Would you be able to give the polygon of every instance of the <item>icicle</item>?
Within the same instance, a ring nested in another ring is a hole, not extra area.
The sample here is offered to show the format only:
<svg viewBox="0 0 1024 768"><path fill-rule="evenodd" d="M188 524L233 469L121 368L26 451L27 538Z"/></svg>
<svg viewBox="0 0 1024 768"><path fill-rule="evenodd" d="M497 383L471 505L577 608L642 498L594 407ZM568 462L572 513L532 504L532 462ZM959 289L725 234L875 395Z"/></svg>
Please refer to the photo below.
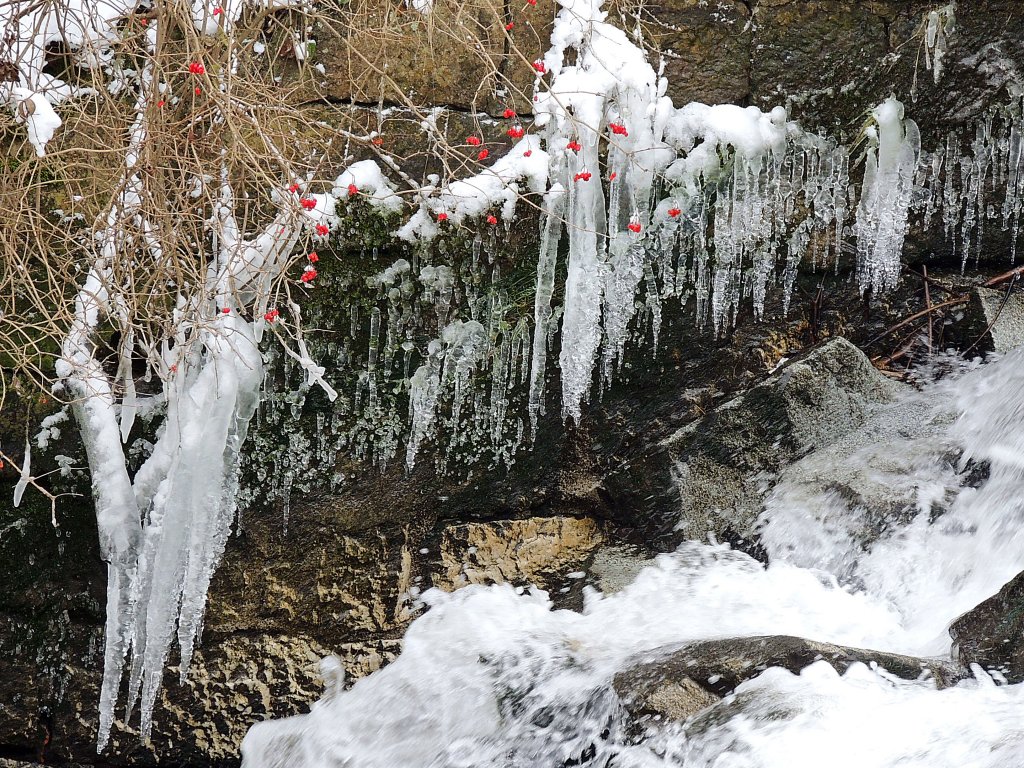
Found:
<svg viewBox="0 0 1024 768"><path fill-rule="evenodd" d="M548 349L548 340L555 326L551 305L554 289L557 255L562 226L562 221L566 191L561 185L555 185L545 197L541 226L540 248L537 265L537 277L534 295L534 331L528 406L532 438L536 436L538 419L544 412L544 395Z"/></svg>
<svg viewBox="0 0 1024 768"><path fill-rule="evenodd" d="M134 376L132 368L132 354L134 346L134 334L130 332L125 334L120 350L119 377L123 383L124 393L121 400L120 413L120 429L122 442L127 443L138 409Z"/></svg>
<svg viewBox="0 0 1024 768"><path fill-rule="evenodd" d="M915 122L904 118L903 104L891 97L871 112L878 130L872 129L874 145L868 150L863 190L855 226L858 249L858 275L861 292L882 293L894 287L899 278L903 245L907 229L913 183L920 152L920 136Z"/></svg>
<svg viewBox="0 0 1024 768"><path fill-rule="evenodd" d="M13 506L16 508L20 506L24 493L32 479L31 470L31 444L27 439L25 445L24 456L18 481L15 486L13 494Z"/></svg>
<svg viewBox="0 0 1024 768"><path fill-rule="evenodd" d="M955 2L951 2L946 5L928 12L925 19L925 38L924 43L926 68L933 72L933 77L935 84L939 83L943 70L944 60L948 50L949 38L954 34L956 27Z"/></svg>

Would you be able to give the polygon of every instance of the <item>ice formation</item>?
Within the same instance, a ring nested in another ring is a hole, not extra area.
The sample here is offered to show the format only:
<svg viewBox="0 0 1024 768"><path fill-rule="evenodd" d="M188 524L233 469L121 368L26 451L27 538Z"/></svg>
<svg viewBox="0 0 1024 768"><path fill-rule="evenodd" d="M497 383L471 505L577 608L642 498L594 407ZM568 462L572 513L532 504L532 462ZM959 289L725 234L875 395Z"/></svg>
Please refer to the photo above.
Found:
<svg viewBox="0 0 1024 768"><path fill-rule="evenodd" d="M175 636L180 652L182 678L187 674L194 644L199 637L209 581L224 549L236 509L239 454L257 404L263 379L263 361L257 345L257 327L230 309L237 297L260 292L259 282L285 267L308 213L285 209L256 237L245 241L232 236L236 226L229 215L221 221L221 255L198 304L181 308L177 336L161 353L163 392L156 397L167 411L149 457L130 478L124 443L142 398L132 393L130 366L120 366L117 375L126 384L123 398L114 395L116 385L95 356L95 330L108 312L117 311L103 257L96 261L76 302L75 322L57 366L58 375L71 396L89 460L102 555L108 563L108 592L104 675L100 703L99 750L103 749L113 721L125 660L129 659L128 712L140 701L142 735L148 735L169 649ZM111 210L111 231L131 207L131 179L127 182L128 195ZM320 370L306 356L296 353L303 368ZM119 240L111 235L109 249Z"/></svg>
<svg viewBox="0 0 1024 768"><path fill-rule="evenodd" d="M745 300L761 318L776 287L785 313L799 271L835 265L841 252L855 252L860 291L882 294L898 281L905 238L912 224L941 220L948 242L967 259L978 252L987 222L995 220L1017 240L1022 200L1021 102L995 107L978 121L973 142L965 149L954 135L936 153L921 149L919 132L899 101L889 98L871 110L859 151L802 130L783 110L693 103L676 108L665 95L666 84L628 37L606 22L599 3L569 1L561 6L536 89L535 126L490 167L468 178L442 183L435 177L414 193L415 211L397 230L411 272L399 285L380 286L377 311L353 310L350 340L323 353L358 377L354 397L326 420L329 434L314 451L278 450L274 460L296 478L306 477L343 450L384 463L404 449L409 466L432 439L438 463L509 462L532 436L549 405L546 389L553 371L560 375L562 417L577 418L585 401L616 377L625 349L658 342L663 306L673 300L693 307L697 323L721 332L733 323ZM523 194L534 193L541 219L530 315L508 296L485 217L494 213L511 225ZM470 382L476 393L460 411L461 427L450 420L456 380L427 375L445 359L441 331L454 320L477 320L489 330ZM362 178L359 196L375 206L398 199L384 169L366 160L338 179L335 194L348 199L350 184ZM480 229L468 255L447 244L445 234L474 223ZM937 24L951 34L951 9L940 8ZM429 137L437 133L437 110L422 123ZM271 418L299 412L293 401ZM864 183L857 192L858 165L864 165ZM369 327L371 343L358 348Z"/></svg>
<svg viewBox="0 0 1024 768"><path fill-rule="evenodd" d="M915 122L904 119L904 106L894 98L890 98L872 111L874 124L868 131L868 140L871 144L867 154L864 181L855 226L858 254L858 273L861 291L885 292L895 286L900 274L904 240L921 148L920 135Z"/></svg>
<svg viewBox="0 0 1024 768"><path fill-rule="evenodd" d="M943 72L944 60L947 54L951 39L956 29L956 2L952 2L927 12L924 22L924 44L926 68L932 72L935 84L939 84Z"/></svg>
<svg viewBox="0 0 1024 768"><path fill-rule="evenodd" d="M142 735L148 736L168 652L176 635L184 678L199 634L209 581L221 555L235 515L240 453L263 383L263 360L258 346L271 285L287 266L302 232L319 224L330 228L334 221L334 198L329 195L307 195L308 206L276 191L277 213L252 237L253 223L235 220L235 194L223 169L220 198L209 223L216 244L205 284L179 296L162 349L144 348L134 336L127 302L113 270L125 252L161 265L165 257L144 210L145 184L137 166L147 140L157 25L149 23L141 40L148 55L135 80L138 84L123 160L123 174L103 221L86 247L84 279L74 303L74 317L56 364L57 388L71 400L88 456L102 556L109 566L98 748L101 752L109 736L125 667L128 671L128 715L140 703ZM9 48L18 63L18 83L8 87L18 121L24 122L29 140L41 157L60 122L51 105L76 91L42 73L46 45L61 40L82 66L107 66L120 19L134 8L133 3L6 3L2 16L10 23L16 13L18 34ZM165 414L148 457L131 475L126 447L137 413L158 408ZM138 394L131 358L141 352L162 383L162 393ZM108 320L124 329L113 373L103 366L100 333ZM218 16L218 25L230 24L240 11L241 3L216 4L195 3L197 29L210 31L200 17ZM313 382L333 393L299 337L297 351L286 348ZM253 308L256 320L244 320L238 309ZM27 485L24 477L15 490L16 505ZM30 473L31 455L27 447L23 470Z"/></svg>

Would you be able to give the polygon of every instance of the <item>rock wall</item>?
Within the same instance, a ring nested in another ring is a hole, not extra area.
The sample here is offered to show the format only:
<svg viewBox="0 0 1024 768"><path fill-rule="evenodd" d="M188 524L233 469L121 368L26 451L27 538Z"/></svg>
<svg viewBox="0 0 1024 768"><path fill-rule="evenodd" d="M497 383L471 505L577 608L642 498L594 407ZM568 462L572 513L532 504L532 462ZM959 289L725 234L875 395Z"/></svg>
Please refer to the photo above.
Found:
<svg viewBox="0 0 1024 768"><path fill-rule="evenodd" d="M319 483L289 501L255 502L245 511L212 586L203 644L186 683L179 684L171 660L151 742L141 746L131 725L117 724L109 751L98 758L94 746L106 580L88 498L62 498L54 530L48 504L33 496L18 510L0 501L0 757L45 763L236 765L238 743L251 722L303 711L318 694L317 661L329 652L339 655L351 679L369 673L394 657L423 590L504 581L548 587L564 607L578 606L583 583L603 583L602 570L630 544L634 559L677 540L681 506L672 472L683 448L696 456L718 408L767 378L783 357L798 357L824 339L840 335L863 347L898 319L922 309L921 285L909 277L895 295L867 306L859 299L846 264L836 271L802 276L788 317L774 303L764 324L745 315L723 340L696 329L686 312L666 317L659 349L632 354L621 377L573 430L548 417L534 450L521 454L512 469L470 466L442 475L426 459L410 474L396 461L378 468L346 458L323 470L346 478L340 492ZM644 5L638 12L650 43L664 52L674 100L788 106L795 119L848 140L860 132L865 111L894 91L934 145L950 130L969 124L988 107L1020 92L1024 59L1024 7L1013 0L982 0L959 9L959 25L941 84L934 84L921 61L921 21L933 3L900 1L790 0L668 0ZM355 5L357 25L322 32L316 55L328 74L309 100L327 98L329 119L367 121L373 114L367 105L392 104L395 88L422 104L448 107L453 136L497 112L529 86L528 62L544 49L554 7L543 0L529 14L486 0L463 4L441 0L429 19L394 4L369 0ZM266 419L255 428L249 456L251 498L260 499L259 451L270 445L309 445L317 440L327 404L312 397L296 407L298 427L289 435ZM353 250L325 255L325 266L354 264L366 275L390 265L395 254L359 250L377 235L353 222ZM954 293L966 288L954 264L924 241L908 246L907 261L929 259L930 272ZM777 466L801 454L793 443L754 460L741 444L728 468L742 485L761 464ZM417 146L419 116L390 112L380 127L388 147ZM346 306L321 293L310 308L328 329L349 324ZM3 443L21 442L26 408L11 406L3 418ZM532 228L519 227L511 237L523 270L533 271ZM502 29L513 19L523 61L512 55ZM701 533L729 538L729 530L693 515ZM54 480L61 489L88 493L85 478ZM82 455L70 430L55 453ZM951 315L944 342L957 345L962 328ZM503 55L497 72L484 68L496 53ZM5 486L14 482L9 468L0 471ZM764 418L780 419L776 403ZM676 455L665 461L666 440ZM445 26L461 34L433 34Z"/></svg>

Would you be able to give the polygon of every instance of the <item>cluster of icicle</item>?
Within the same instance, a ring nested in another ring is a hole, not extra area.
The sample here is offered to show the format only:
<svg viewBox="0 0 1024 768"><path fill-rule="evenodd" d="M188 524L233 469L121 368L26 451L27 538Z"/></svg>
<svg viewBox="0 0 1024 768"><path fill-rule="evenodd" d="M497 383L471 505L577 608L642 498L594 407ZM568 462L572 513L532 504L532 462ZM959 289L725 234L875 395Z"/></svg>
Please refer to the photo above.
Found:
<svg viewBox="0 0 1024 768"><path fill-rule="evenodd" d="M155 82L150 63L132 76L138 85L121 178L87 260L84 280L75 300L74 317L56 365L57 389L71 400L88 456L102 556L108 565L104 668L100 697L99 751L108 741L124 676L128 670L128 716L139 702L143 737L148 735L169 649L176 635L182 678L186 677L201 626L208 587L234 521L240 452L259 400L264 363L258 345L264 329L271 284L287 266L302 234L323 222L335 223L332 195L310 195L313 206L300 206L297 197L277 194L278 213L248 238L252 223L235 220L233 191L222 168L220 201L210 226L216 245L205 285L180 298L171 318L174 332L159 349L147 349L129 332L122 337L114 374L103 366L102 329L109 322L128 329L132 325L115 271L116 262L132 253L160 265L164 260L154 223L146 217L143 201L146 188L136 165L148 137L149 98L165 86ZM118 75L110 49L120 19L135 8L132 2L8 3L2 16L19 34L8 51L19 64L18 82L4 86L40 157L61 121L52 107L75 91L41 71L48 44L63 41L79 63ZM162 410L164 415L148 457L131 476L126 443L138 414ZM208 34L229 28L241 12L241 2L193 3L196 28ZM162 392L144 396L137 391L131 360L141 352L162 383ZM322 370L308 358L300 341L299 352L291 352L312 380L322 382ZM157 46L157 23L146 26L145 44L151 57ZM249 307L258 320L246 321L238 311ZM14 492L17 505L26 486L24 477ZM26 450L25 475L32 460ZM209 17L220 17L210 29Z"/></svg>
<svg viewBox="0 0 1024 768"><path fill-rule="evenodd" d="M546 172L529 369L528 411L531 434L544 411L548 358L554 334L559 331L563 418L577 419L592 390L595 369L606 384L622 361L641 293L656 344L663 298L695 299L699 323L708 318L718 332L734 321L742 297L751 297L756 315L763 315L768 287L778 280L777 259L784 253L784 297L789 295L801 260L823 263L841 247L851 210L848 153L844 148L801 130L779 107L766 114L756 108L692 103L677 109L666 95L667 84L623 31L607 23L599 0L562 0L550 47L538 69L552 74L548 86L538 77L534 109L540 144L532 137L510 150L510 165L525 154L523 176L530 178L542 153ZM865 239L860 251L864 287L882 291L894 285L898 270L909 188L918 154L912 122L902 120L902 107L893 99L874 112L880 129L869 149L876 193L862 203L856 219ZM411 380L412 435L406 450L410 467L422 442L433 429L447 378L456 398L464 397L464 376L477 364L444 365L449 351L466 362L463 339L453 346L442 336ZM426 213L422 211L400 233L408 237L433 234L431 212L465 209L462 196L447 189ZM563 306L553 307L559 245L569 243ZM467 198L482 211L479 182Z"/></svg>
<svg viewBox="0 0 1024 768"><path fill-rule="evenodd" d="M65 341L56 372L73 405L88 455L102 556L108 563L108 593L98 747L102 751L109 736L126 666L128 670L128 714L140 703L142 735L148 736L170 646L177 639L182 680L187 676L193 649L200 634L208 587L234 521L240 452L260 397L264 363L259 348L269 281L286 266L304 228L323 217L323 198L312 212L284 207L257 237L242 239L229 202L234 196L226 185L218 228L220 252L203 291L176 309L175 339L156 353L163 391L147 397L136 395L131 366L134 340L125 338L116 375L110 376L97 356L97 332L104 318L120 310L109 267L124 242L124 223L138 217L138 178L129 170L120 198L111 210L106 231L101 232L101 256L94 262L76 301L74 324ZM138 411L166 409L150 453L133 476L129 476L126 443ZM296 355L312 381L323 373L307 356ZM236 309L252 303L260 320L246 321Z"/></svg>

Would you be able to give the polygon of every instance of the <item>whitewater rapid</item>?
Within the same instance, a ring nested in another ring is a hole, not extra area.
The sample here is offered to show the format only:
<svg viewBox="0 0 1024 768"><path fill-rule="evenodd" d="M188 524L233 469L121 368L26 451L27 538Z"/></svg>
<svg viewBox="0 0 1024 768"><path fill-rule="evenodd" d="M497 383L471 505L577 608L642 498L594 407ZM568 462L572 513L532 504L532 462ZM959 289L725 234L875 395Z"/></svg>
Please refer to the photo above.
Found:
<svg viewBox="0 0 1024 768"><path fill-rule="evenodd" d="M719 545L692 543L656 558L621 592L605 595L588 588L582 612L555 610L542 590L478 585L447 594L433 589L422 597L430 608L410 626L399 659L345 691L336 660L324 661L328 690L308 715L256 724L242 743L247 768L455 768L583 765L626 767L670 766L736 768L945 766L1007 768L1024 765L1024 685L1003 685L980 669L955 687L939 691L928 681L901 681L881 670L855 663L843 676L821 661L796 674L774 668L745 683L718 705L686 722L637 734L628 728L610 682L634 657L680 641L781 633L882 651L950 659L949 623L1024 569L1024 351L991 363L942 362L924 384L878 410L862 430L786 469L766 504L760 527L770 566ZM868 510L834 490L839 477L848 487L885 491L891 504L883 524L865 526Z"/></svg>

